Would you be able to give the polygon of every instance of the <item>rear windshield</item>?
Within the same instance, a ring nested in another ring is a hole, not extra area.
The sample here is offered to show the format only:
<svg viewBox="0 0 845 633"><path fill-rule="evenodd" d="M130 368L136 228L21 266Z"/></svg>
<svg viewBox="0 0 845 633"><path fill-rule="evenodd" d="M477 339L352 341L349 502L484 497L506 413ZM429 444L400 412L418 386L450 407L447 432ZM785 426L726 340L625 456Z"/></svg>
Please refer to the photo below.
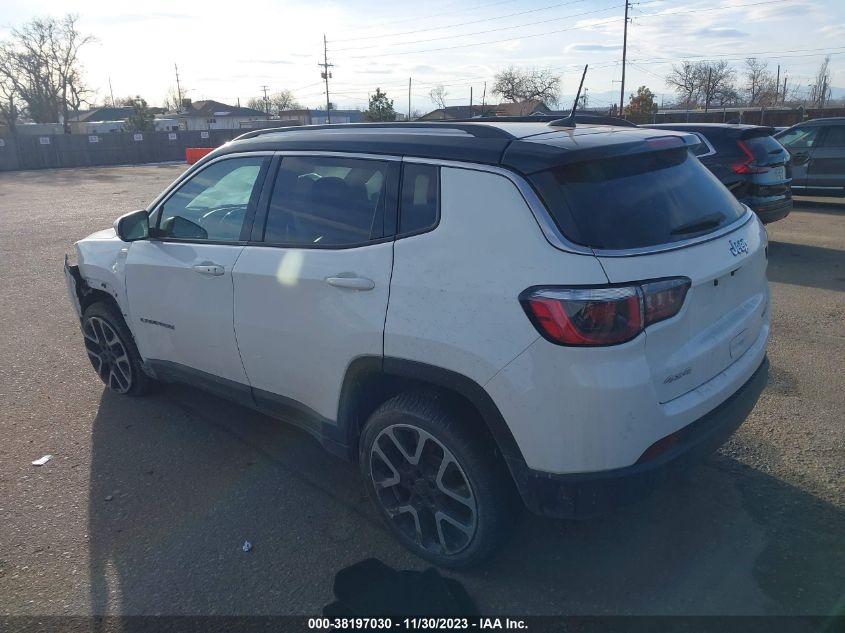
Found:
<svg viewBox="0 0 845 633"><path fill-rule="evenodd" d="M757 136L745 139L742 141L752 154L755 162L759 165L766 165L772 162L783 162L785 155L785 151L782 145L769 134L764 136Z"/></svg>
<svg viewBox="0 0 845 633"><path fill-rule="evenodd" d="M744 208L722 184L684 147L655 152L584 162L563 166L533 175L532 181L545 201L559 228L569 240L592 248L613 249L641 248L675 242L706 234L733 222L742 216Z"/></svg>

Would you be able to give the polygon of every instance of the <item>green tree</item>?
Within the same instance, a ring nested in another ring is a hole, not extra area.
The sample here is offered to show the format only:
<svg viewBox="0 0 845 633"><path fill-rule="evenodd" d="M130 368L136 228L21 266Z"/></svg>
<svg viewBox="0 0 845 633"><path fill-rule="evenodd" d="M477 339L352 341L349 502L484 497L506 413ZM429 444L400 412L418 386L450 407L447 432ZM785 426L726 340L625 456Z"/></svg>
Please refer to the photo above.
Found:
<svg viewBox="0 0 845 633"><path fill-rule="evenodd" d="M364 113L364 119L371 122L388 121L395 121L396 115L393 104L394 102L388 98L386 93L377 88L375 93L369 98L369 107Z"/></svg>
<svg viewBox="0 0 845 633"><path fill-rule="evenodd" d="M123 104L133 107L133 113L125 121L126 129L130 132L147 132L155 130L155 116L148 106L146 100L139 96L122 100Z"/></svg>
<svg viewBox="0 0 845 633"><path fill-rule="evenodd" d="M636 94L631 94L629 102L625 109L626 115L634 117L645 117L654 113L657 109L657 105L654 93L650 89L645 86L640 86L637 90Z"/></svg>

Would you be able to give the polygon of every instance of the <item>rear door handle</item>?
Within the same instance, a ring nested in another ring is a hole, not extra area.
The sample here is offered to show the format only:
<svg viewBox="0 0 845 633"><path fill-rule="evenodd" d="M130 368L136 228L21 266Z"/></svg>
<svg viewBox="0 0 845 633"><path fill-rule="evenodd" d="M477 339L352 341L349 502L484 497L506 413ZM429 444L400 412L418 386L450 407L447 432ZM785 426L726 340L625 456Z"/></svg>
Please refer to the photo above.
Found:
<svg viewBox="0 0 845 633"><path fill-rule="evenodd" d="M224 267L216 264L201 264L199 265L194 265L193 270L198 273L209 276L220 276L224 274Z"/></svg>
<svg viewBox="0 0 845 633"><path fill-rule="evenodd" d="M375 286L375 282L369 278L350 276L351 277L342 276L337 277L328 277L325 281L330 285L336 287L363 291L372 290Z"/></svg>

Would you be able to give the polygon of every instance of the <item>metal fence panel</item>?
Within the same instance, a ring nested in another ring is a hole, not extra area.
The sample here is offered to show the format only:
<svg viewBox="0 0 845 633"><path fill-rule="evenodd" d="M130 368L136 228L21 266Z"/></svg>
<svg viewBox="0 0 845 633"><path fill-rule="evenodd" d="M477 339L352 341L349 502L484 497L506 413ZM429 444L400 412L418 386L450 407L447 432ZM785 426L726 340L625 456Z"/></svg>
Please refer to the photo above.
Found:
<svg viewBox="0 0 845 633"><path fill-rule="evenodd" d="M27 135L0 137L0 171L23 169L36 169L147 163L185 160L185 149L191 147L218 147L240 134L240 130L211 130L207 131L184 131L166 132L79 134L31 136Z"/></svg>

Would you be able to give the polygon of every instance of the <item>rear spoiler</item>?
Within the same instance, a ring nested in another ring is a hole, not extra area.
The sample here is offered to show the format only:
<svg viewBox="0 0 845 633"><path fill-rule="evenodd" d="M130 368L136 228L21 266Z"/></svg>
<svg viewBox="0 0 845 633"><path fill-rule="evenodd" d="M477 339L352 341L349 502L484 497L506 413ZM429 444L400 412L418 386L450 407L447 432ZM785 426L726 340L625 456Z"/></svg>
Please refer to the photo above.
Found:
<svg viewBox="0 0 845 633"><path fill-rule="evenodd" d="M762 126L755 126L757 127L747 128L742 130L738 138L742 140L764 136L772 136L776 133L774 127Z"/></svg>
<svg viewBox="0 0 845 633"><path fill-rule="evenodd" d="M635 138L621 139L614 143L600 143L575 150L548 142L534 142L530 136L525 140L515 140L508 145L502 158L502 165L513 168L526 175L569 164L669 150L684 147L689 149L701 143L699 137L692 133L655 129L652 136L639 135ZM619 129L618 135L626 135L625 131Z"/></svg>

